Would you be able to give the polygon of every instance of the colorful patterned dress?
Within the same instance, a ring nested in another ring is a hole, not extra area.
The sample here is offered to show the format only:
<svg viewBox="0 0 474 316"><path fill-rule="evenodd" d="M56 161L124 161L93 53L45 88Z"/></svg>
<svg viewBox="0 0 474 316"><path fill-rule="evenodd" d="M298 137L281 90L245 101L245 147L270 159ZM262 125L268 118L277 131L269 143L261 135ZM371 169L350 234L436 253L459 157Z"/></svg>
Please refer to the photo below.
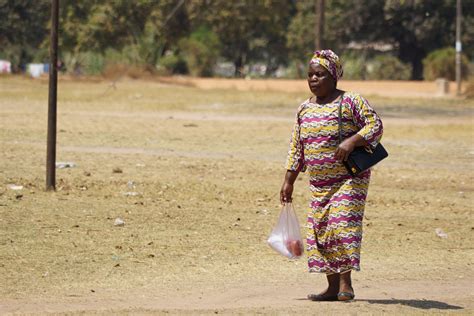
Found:
<svg viewBox="0 0 474 316"><path fill-rule="evenodd" d="M326 104L317 104L309 99L302 103L298 110L296 120L293 131L286 166L287 170L300 171L308 170L310 179L310 188L312 195L307 221L307 245L309 272L338 273L350 270L360 270L360 253L362 237L362 221L370 177L370 170L365 171L358 176L352 177L341 163L334 158L335 151L339 143L338 130L338 114L339 98L333 102ZM343 140L357 133L363 137L371 146L375 147L381 139L383 129L382 122L374 110L364 98L354 92L345 92L341 101L342 111L342 134Z"/></svg>

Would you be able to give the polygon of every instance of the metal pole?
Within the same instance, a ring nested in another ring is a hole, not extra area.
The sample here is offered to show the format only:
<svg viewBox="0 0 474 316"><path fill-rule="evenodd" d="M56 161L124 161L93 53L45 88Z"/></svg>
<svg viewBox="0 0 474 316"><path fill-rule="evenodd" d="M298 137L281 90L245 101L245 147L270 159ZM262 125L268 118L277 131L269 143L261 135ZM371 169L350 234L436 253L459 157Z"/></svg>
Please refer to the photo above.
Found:
<svg viewBox="0 0 474 316"><path fill-rule="evenodd" d="M58 40L58 22L59 0L52 0L51 5L51 26L50 49L49 81L48 113L47 151L46 180L46 190L55 190L56 182L56 171L55 167L56 159L57 109L57 62Z"/></svg>
<svg viewBox="0 0 474 316"><path fill-rule="evenodd" d="M315 49L320 51L323 47L324 31L324 13L325 5L324 0L316 0L315 5L315 13L316 17L315 30Z"/></svg>
<svg viewBox="0 0 474 316"><path fill-rule="evenodd" d="M461 68L461 56L462 52L461 33L461 25L462 15L461 4L461 0L457 0L456 25L456 42L455 46L456 50L456 59L455 63L456 69L456 73L457 95L460 96L461 94L461 83L462 79Z"/></svg>

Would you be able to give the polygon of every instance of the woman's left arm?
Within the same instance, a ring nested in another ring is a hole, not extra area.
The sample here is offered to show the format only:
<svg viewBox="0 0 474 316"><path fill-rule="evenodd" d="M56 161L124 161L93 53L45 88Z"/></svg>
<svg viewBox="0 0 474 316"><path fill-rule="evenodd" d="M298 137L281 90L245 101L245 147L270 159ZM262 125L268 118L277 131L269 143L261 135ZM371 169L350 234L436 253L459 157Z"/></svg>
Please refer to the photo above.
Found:
<svg viewBox="0 0 474 316"><path fill-rule="evenodd" d="M359 130L356 134L344 140L337 148L335 154L335 158L341 161L345 161L354 148L360 146L370 146L374 149L380 141L383 133L383 125L381 119L370 105L366 99L358 95L349 101L354 120Z"/></svg>
<svg viewBox="0 0 474 316"><path fill-rule="evenodd" d="M356 133L359 135L373 148L375 148L381 140L383 132L383 126L382 122L380 118L375 111L370 105L368 101L364 98L358 95L354 100L353 105L353 113L356 124L360 130Z"/></svg>

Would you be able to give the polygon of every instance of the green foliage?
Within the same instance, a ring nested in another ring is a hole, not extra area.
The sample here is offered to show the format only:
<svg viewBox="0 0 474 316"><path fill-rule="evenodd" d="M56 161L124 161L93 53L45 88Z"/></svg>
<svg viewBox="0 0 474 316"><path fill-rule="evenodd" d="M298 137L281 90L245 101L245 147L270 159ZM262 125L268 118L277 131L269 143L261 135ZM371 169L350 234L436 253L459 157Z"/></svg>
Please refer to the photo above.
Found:
<svg viewBox="0 0 474 316"><path fill-rule="evenodd" d="M42 56L36 56L38 50L46 35L48 35L47 29L48 21L50 14L50 1L44 0L31 1L25 0L0 0L0 53L2 57L10 61L12 64L13 71L18 71L24 64L32 62L33 60L41 62L44 60L34 60Z"/></svg>
<svg viewBox="0 0 474 316"><path fill-rule="evenodd" d="M455 80L455 59L456 53L455 49L451 47L447 47L433 51L423 60L424 70L423 74L426 80L434 80L438 78L444 78L448 80ZM467 78L469 69L469 62L466 56L462 56L461 61L461 71L463 79Z"/></svg>
<svg viewBox="0 0 474 316"><path fill-rule="evenodd" d="M98 53L91 52L87 52L85 53L84 54L84 62L85 66L84 68L84 72L89 75L97 75L101 74L104 68L105 64L105 60L102 54Z"/></svg>
<svg viewBox="0 0 474 316"><path fill-rule="evenodd" d="M78 53L74 54L70 53L65 53L63 57L63 61L65 65L68 72L72 74L79 75L83 74L86 75L98 75L102 74L106 64L105 59L103 55L99 53L89 52L82 53Z"/></svg>
<svg viewBox="0 0 474 316"><path fill-rule="evenodd" d="M107 48L109 49L106 49L104 55L107 62L107 63L112 64L132 63L131 62L127 56L124 56L123 49L121 51L116 49L111 48Z"/></svg>
<svg viewBox="0 0 474 316"><path fill-rule="evenodd" d="M306 62L304 62L294 59L296 60L292 60L286 68L283 74L283 77L289 79L305 79L307 75L307 66Z"/></svg>
<svg viewBox="0 0 474 316"><path fill-rule="evenodd" d="M359 43L369 43L378 42L395 44L393 51L402 62L410 63L412 68L411 79L422 79L422 60L430 51L453 44L453 37L455 24L456 0L433 1L415 0L410 1L392 0L379 1L369 0L348 1L340 0L326 1L325 20L325 27L323 48L330 48L341 54L347 49L347 44L352 42ZM287 35L287 43L292 57L302 59L296 55L304 56L314 48L315 1L307 0L297 1L297 12L291 21ZM474 58L474 1L463 1L463 42L467 53Z"/></svg>
<svg viewBox="0 0 474 316"><path fill-rule="evenodd" d="M188 33L186 12L182 6L177 6L176 1L169 0L157 1L146 0L128 1L107 1L85 0L81 1L65 0L62 4L60 21L62 31L60 35L61 47L67 51L80 52L89 51L104 52L111 49L119 52L123 61L130 62L134 65L148 65L151 69L156 65L163 52L177 43L181 37Z"/></svg>
<svg viewBox="0 0 474 316"><path fill-rule="evenodd" d="M220 42L216 34L205 27L201 27L194 31L189 38L182 39L179 44L180 48L188 67L190 74L194 76L211 76L213 73L213 67L215 66L219 53Z"/></svg>
<svg viewBox="0 0 474 316"><path fill-rule="evenodd" d="M314 9L308 1L300 1L297 6L297 13L290 22L288 31L286 35L286 44L290 51L290 58L296 62L303 64L306 64L311 57L314 50L314 33L315 23L314 25L315 18Z"/></svg>
<svg viewBox="0 0 474 316"><path fill-rule="evenodd" d="M349 80L363 80L366 78L367 70L367 61L365 55L358 53L347 53L343 55L342 54L341 58L343 65L344 73L342 78Z"/></svg>
<svg viewBox="0 0 474 316"><path fill-rule="evenodd" d="M203 25L207 26L217 35L222 46L221 56L234 63L236 76L242 76L244 66L259 61L265 61L271 69L276 69L275 65L287 62L287 49L285 45L287 28L293 13L293 3L277 0L255 1L217 1L195 0L187 2L187 7L190 17L191 24L195 27Z"/></svg>
<svg viewBox="0 0 474 316"><path fill-rule="evenodd" d="M393 56L387 55L379 55L372 60L368 62L367 66L367 70L366 74L365 79L370 80L406 80L410 79L411 69L410 65L404 64L397 58Z"/></svg>
<svg viewBox="0 0 474 316"><path fill-rule="evenodd" d="M344 54L347 44L353 41L375 41L380 40L377 31L383 21L383 1L363 0L354 1L336 0L326 1L323 39L322 43L323 49L331 49L339 54ZM306 64L315 48L315 24L316 18L315 5L315 1L309 0L303 0L297 2L296 12L290 23L287 34L287 45L290 50L290 56Z"/></svg>
<svg viewBox="0 0 474 316"><path fill-rule="evenodd" d="M30 47L24 47L16 45L5 45L0 51L0 59L4 59L10 61L12 68L12 72L17 72L20 70L20 66L25 63L32 60L32 56L34 55L34 49Z"/></svg>
<svg viewBox="0 0 474 316"><path fill-rule="evenodd" d="M182 57L171 52L170 52L161 57L157 66L157 69L159 73L167 75L176 74L184 74L188 72L186 61Z"/></svg>
<svg viewBox="0 0 474 316"><path fill-rule="evenodd" d="M212 64L217 59L235 64L235 75L245 75L242 70L250 65L265 64L266 76L272 75L279 66L287 66L291 61L305 65L314 49L315 0L282 1L278 0L251 1L177 0L137 0L133 1L61 0L59 43L61 58L67 53L76 58L91 61L94 74L102 63L99 58L85 57L81 54L92 52L105 58L105 64L128 63L139 68L153 69L163 64L174 72L184 58L194 75L211 75ZM429 1L421 0L360 0L356 1L332 0L325 2L325 16L323 40L323 48L330 48L340 55L345 55L355 47L368 59L371 53L376 52L374 43L391 44L393 48L388 53L395 55L404 63L410 63L412 70L411 79L421 79L423 72L423 60L430 52L453 44L456 0ZM49 23L51 2L47 0L0 0L0 56L11 61L14 69L27 62L41 62L46 59L49 45ZM474 59L474 1L463 1L462 40L464 52L469 59ZM351 55L346 61L346 78L360 79L365 78L361 59ZM163 56L170 50L176 57ZM295 69L293 76L301 76L295 67L288 67Z"/></svg>

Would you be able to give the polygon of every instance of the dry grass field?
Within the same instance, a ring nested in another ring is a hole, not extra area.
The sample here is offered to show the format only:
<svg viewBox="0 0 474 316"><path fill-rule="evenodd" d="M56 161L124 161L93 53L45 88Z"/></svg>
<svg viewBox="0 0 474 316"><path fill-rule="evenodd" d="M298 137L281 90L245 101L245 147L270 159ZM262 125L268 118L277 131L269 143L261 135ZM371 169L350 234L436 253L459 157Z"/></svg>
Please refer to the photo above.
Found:
<svg viewBox="0 0 474 316"><path fill-rule="evenodd" d="M384 144L391 156L374 169L365 215L361 272L354 273L355 301L348 303L318 303L305 300L307 293L321 291L325 284L324 276L307 274L305 259L291 261L277 255L264 243L280 211L278 196L284 173L283 167L295 109L310 94L283 88L246 89L204 88L192 83L120 80L113 85L106 81L59 81L57 162L74 162L74 168L57 169L57 192L44 192L47 114L47 81L0 76L0 314L183 314L391 314L474 313L474 212L474 102L455 98L414 98L416 87L404 86L405 91L396 97L391 92L365 95L381 115L385 125ZM295 206L303 223L308 202L307 178L304 174L296 184ZM448 237L442 239L434 232L439 227ZM117 217L124 220L124 226L113 226ZM366 91L362 84L350 89ZM22 190L13 190L11 185L23 186Z"/></svg>

